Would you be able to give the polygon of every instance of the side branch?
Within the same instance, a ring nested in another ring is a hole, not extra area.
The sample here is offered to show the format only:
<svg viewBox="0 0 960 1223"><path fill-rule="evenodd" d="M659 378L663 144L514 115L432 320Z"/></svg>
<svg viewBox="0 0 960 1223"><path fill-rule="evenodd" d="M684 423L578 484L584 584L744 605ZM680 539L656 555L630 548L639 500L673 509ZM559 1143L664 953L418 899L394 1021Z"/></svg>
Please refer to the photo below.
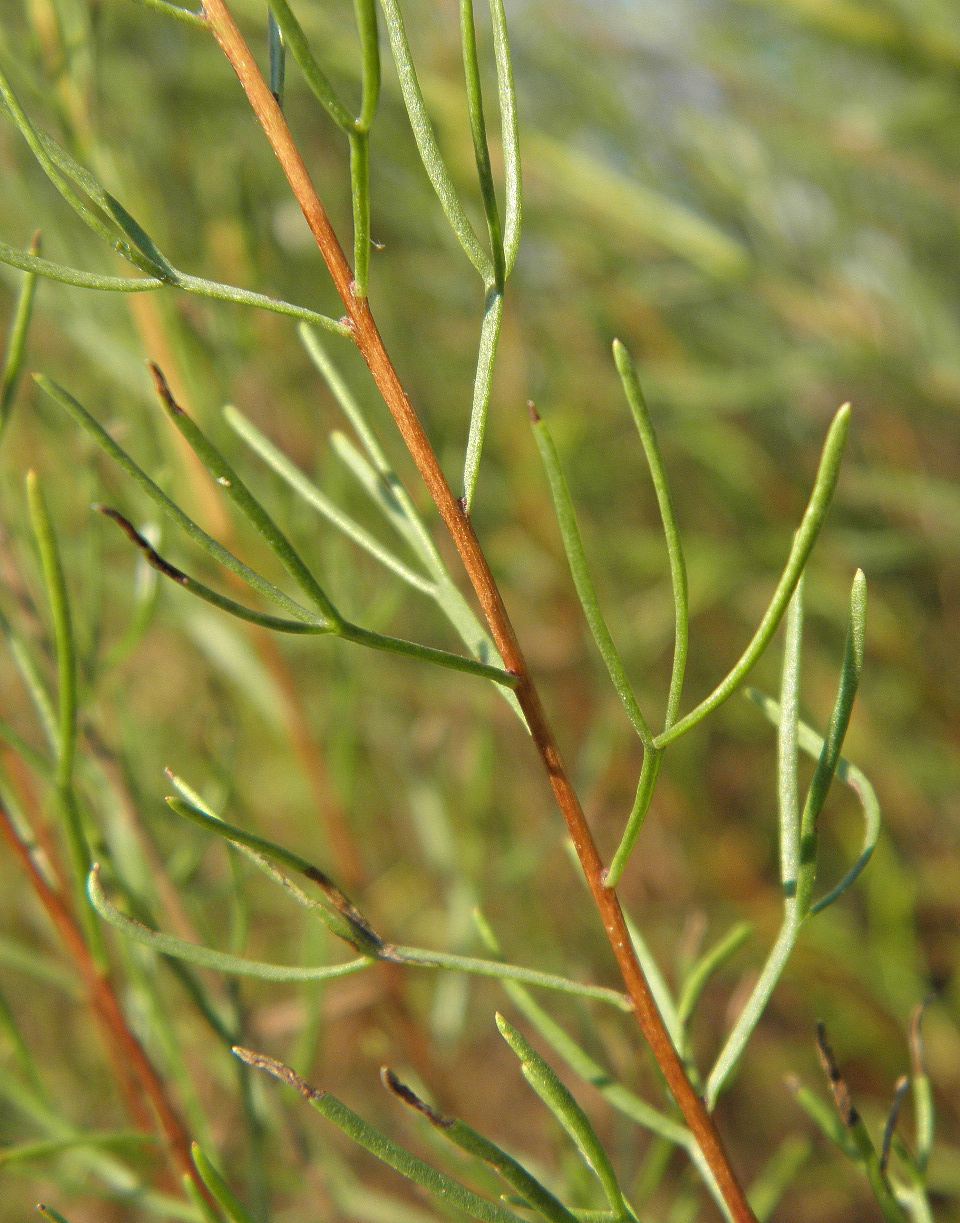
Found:
<svg viewBox="0 0 960 1223"><path fill-rule="evenodd" d="M637 959L616 894L604 885L604 867L578 798L569 779L530 672L496 584L467 514L449 487L438 460L387 353L366 299L354 296L352 272L284 118L223 0L205 0L204 12L213 33L239 79L252 108L278 158L325 261L346 310L353 337L456 546L506 669L519 677L515 692L575 847L642 1030L736 1223L757 1223L731 1166L712 1118L690 1082L669 1037Z"/></svg>

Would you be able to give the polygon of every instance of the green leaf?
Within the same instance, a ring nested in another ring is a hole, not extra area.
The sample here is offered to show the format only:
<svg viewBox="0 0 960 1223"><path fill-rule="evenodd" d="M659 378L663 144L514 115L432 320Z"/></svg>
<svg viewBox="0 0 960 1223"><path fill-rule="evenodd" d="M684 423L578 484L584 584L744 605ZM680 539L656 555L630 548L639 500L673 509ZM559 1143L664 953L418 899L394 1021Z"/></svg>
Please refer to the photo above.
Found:
<svg viewBox="0 0 960 1223"><path fill-rule="evenodd" d="M653 483L667 546L675 610L675 643L664 729L669 730L677 716L682 689L688 648L688 595L686 566L678 527L668 482L651 416L644 397L635 366L627 350L618 339L613 344L614 359L641 442Z"/></svg>
<svg viewBox="0 0 960 1223"><path fill-rule="evenodd" d="M678 1022L684 1027L689 1023L697 1003L710 978L726 965L752 934L752 926L748 923L742 922L735 925L711 948L700 957L692 967L684 980L677 1006Z"/></svg>
<svg viewBox="0 0 960 1223"><path fill-rule="evenodd" d="M333 502L318 488L244 416L232 406L224 408L224 416L228 423L271 469L275 471L303 500L326 518L346 536L414 588L431 597L436 595L435 583L408 566Z"/></svg>
<svg viewBox="0 0 960 1223"><path fill-rule="evenodd" d="M346 1135L382 1162L430 1193L446 1206L451 1205L482 1223L522 1223L517 1215L496 1203L488 1201L449 1176L433 1168L395 1143L370 1125L330 1093L314 1089L286 1065L264 1055L237 1047L233 1052L247 1064L263 1070L300 1093L315 1109L341 1129Z"/></svg>
<svg viewBox="0 0 960 1223"><path fill-rule="evenodd" d="M191 1157L198 1174L205 1185L232 1223L254 1223L253 1218L229 1187L219 1172L199 1145L195 1141L191 1146Z"/></svg>
<svg viewBox="0 0 960 1223"><path fill-rule="evenodd" d="M290 575L334 629L342 621L339 613L287 538L227 461L188 414L176 403L158 366L152 361L149 365L160 401L172 422L225 493L262 537L268 546Z"/></svg>
<svg viewBox="0 0 960 1223"><path fill-rule="evenodd" d="M0 436L1 438L9 419L22 368L28 330L32 316L37 274L35 270L26 269L13 312L0 379ZM40 247L40 237L38 233L34 238L30 250L31 257L37 257Z"/></svg>
<svg viewBox="0 0 960 1223"><path fill-rule="evenodd" d="M479 473L480 460L492 387L493 371L503 312L503 292L493 286L486 289L484 311L475 377L469 429L465 455L463 480L465 509L469 513L472 505Z"/></svg>
<svg viewBox="0 0 960 1223"><path fill-rule="evenodd" d="M503 237L487 142L478 52L472 0L459 0L462 54L465 74L467 107L479 184L487 225L493 265L493 286L501 294L506 274L505 269Z"/></svg>
<svg viewBox="0 0 960 1223"><path fill-rule="evenodd" d="M130 541L134 543L150 566L191 594L239 619L270 630L294 634L323 635L333 631L329 626L277 617L258 612L222 595L191 577L164 559L124 516L114 509L96 503L93 508L117 524Z"/></svg>
<svg viewBox="0 0 960 1223"><path fill-rule="evenodd" d="M504 9L502 0L490 0L490 8L497 76L505 182L505 205L503 235L504 261L504 274L508 277L513 268L519 244L522 213L522 188L518 117L510 48Z"/></svg>
<svg viewBox="0 0 960 1223"><path fill-rule="evenodd" d="M447 218L463 250L486 284L494 280L494 269L489 257L483 249L460 201L440 151L426 107L407 39L398 0L381 0L393 55L408 116L423 164Z"/></svg>
<svg viewBox="0 0 960 1223"><path fill-rule="evenodd" d="M739 660L720 684L693 710L655 738L654 744L659 748L684 734L730 697L743 681L769 643L787 607L822 527L835 490L843 450L849 425L850 407L846 403L837 412L828 432L810 499L796 534L787 562L770 603L753 637Z"/></svg>
<svg viewBox="0 0 960 1223"><path fill-rule="evenodd" d="M284 40L312 92L339 128L348 134L354 125L353 117L338 97L329 80L314 56L301 26L286 0L268 0L271 11L283 35Z"/></svg>
<svg viewBox="0 0 960 1223"><path fill-rule="evenodd" d="M587 1164L594 1172L603 1187L612 1210L617 1219L628 1219L631 1213L624 1199L608 1156L583 1110L549 1065L499 1012L496 1021L501 1034L520 1060L524 1076L570 1136Z"/></svg>
<svg viewBox="0 0 960 1223"><path fill-rule="evenodd" d="M800 838L800 872L798 880L798 905L802 917L809 910L814 882L816 865L816 822L824 804L840 758L840 753L849 723L862 671L864 651L866 584L862 571L857 570L851 594L849 626L839 685L827 733L807 794L801 819ZM817 912L825 906L820 902Z"/></svg>
<svg viewBox="0 0 960 1223"><path fill-rule="evenodd" d="M628 680L622 660L604 619L589 571L572 501L557 451L546 425L530 404L534 436L547 474L551 495L568 562L582 609L617 693L631 723L645 748L653 745L653 737Z"/></svg>
<svg viewBox="0 0 960 1223"><path fill-rule="evenodd" d="M383 1066L380 1074L386 1088L404 1103L425 1117L443 1137L464 1151L488 1164L518 1193L523 1203L550 1223L577 1223L576 1217L548 1190L520 1164L500 1148L461 1120L442 1115L423 1101L388 1068Z"/></svg>
<svg viewBox="0 0 960 1223"><path fill-rule="evenodd" d="M293 618L318 627L327 627L315 615L296 603L275 586L247 566L205 532L192 520L156 485L77 400L61 387L43 375L34 375L39 386L70 414L97 442L101 447L137 484L145 494L195 542L213 558L266 598L280 606Z"/></svg>
<svg viewBox="0 0 960 1223"><path fill-rule="evenodd" d="M318 887L323 894L324 902L322 906L313 905L333 933L350 944L363 955L376 958L382 954L384 945L365 918L327 875L298 855L266 839L233 826L191 802L175 797L168 797L166 802L177 814L238 847L252 851L255 855L300 874ZM184 785L176 778L179 789Z"/></svg>
<svg viewBox="0 0 960 1223"><path fill-rule="evenodd" d="M104 921L127 937L156 951L160 954L228 974L276 982L301 982L333 979L353 974L369 966L374 961L368 957L336 965L309 967L287 966L252 960L222 952L152 930L134 919L123 914L106 899L99 878L99 867L95 864L88 879L87 889L91 904Z"/></svg>

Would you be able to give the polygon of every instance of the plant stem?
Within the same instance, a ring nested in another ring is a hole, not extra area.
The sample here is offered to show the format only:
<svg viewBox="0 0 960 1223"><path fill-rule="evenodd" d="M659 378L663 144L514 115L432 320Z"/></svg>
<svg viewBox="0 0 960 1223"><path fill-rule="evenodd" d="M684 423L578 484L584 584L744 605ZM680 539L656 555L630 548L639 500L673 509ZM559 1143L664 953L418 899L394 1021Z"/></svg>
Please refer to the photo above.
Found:
<svg viewBox="0 0 960 1223"><path fill-rule="evenodd" d="M732 1169L711 1116L690 1081L665 1028L632 947L616 892L604 886L604 867L581 806L565 768L538 693L497 586L469 518L448 485L438 459L391 363L366 299L354 296L352 272L283 116L223 0L205 0L204 13L217 40L237 76L294 192L346 309L356 343L409 450L460 555L506 669L517 676L516 694L586 877L640 1025L683 1116L714 1175L735 1223L755 1223L755 1217Z"/></svg>
<svg viewBox="0 0 960 1223"><path fill-rule="evenodd" d="M188 1175L206 1197L206 1190L198 1178L190 1157L190 1138L166 1093L164 1085L140 1044L128 1026L115 993L107 977L97 966L83 937L61 894L52 888L36 865L29 851L18 835L5 809L0 805L0 834L30 881L39 900L55 928L63 948L82 977L105 1033L117 1072L138 1126L148 1125L148 1116L142 1103L144 1096L152 1107L168 1144L173 1162L179 1174Z"/></svg>

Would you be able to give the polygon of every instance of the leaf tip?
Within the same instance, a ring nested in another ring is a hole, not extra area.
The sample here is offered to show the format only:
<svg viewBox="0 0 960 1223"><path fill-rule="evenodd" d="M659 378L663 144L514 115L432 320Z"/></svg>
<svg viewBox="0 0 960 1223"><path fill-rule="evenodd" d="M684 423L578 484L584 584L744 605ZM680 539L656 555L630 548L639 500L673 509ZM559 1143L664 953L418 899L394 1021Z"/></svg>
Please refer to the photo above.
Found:
<svg viewBox="0 0 960 1223"><path fill-rule="evenodd" d="M535 424L540 422L541 418L532 399L527 400L527 409L531 422Z"/></svg>

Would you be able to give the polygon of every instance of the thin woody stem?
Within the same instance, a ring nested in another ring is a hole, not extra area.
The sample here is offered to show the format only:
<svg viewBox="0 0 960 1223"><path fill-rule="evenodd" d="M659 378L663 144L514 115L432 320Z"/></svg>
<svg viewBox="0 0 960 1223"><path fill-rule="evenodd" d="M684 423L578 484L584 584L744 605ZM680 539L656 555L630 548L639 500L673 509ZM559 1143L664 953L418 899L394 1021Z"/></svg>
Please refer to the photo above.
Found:
<svg viewBox="0 0 960 1223"><path fill-rule="evenodd" d="M712 1118L690 1082L669 1037L637 959L616 893L604 885L604 867L578 798L569 779L537 691L500 594L466 512L449 487L438 460L387 353L367 301L354 295L352 272L282 114L223 0L205 0L204 12L213 33L239 79L250 104L275 153L312 232L346 310L353 337L454 542L476 594L505 667L519 677L515 692L581 863L643 1033L736 1223L757 1223L733 1171Z"/></svg>
<svg viewBox="0 0 960 1223"><path fill-rule="evenodd" d="M145 1096L153 1109L179 1176L188 1175L208 1201L209 1195L193 1165L190 1153L191 1139L167 1095L164 1085L140 1044L128 1026L110 982L96 965L84 938L62 895L47 882L17 832L5 808L0 804L0 837L5 841L30 881L39 900L56 930L61 944L82 977L102 1026L126 1096L132 1099L133 1116L139 1128L150 1128L149 1115L141 1103Z"/></svg>

